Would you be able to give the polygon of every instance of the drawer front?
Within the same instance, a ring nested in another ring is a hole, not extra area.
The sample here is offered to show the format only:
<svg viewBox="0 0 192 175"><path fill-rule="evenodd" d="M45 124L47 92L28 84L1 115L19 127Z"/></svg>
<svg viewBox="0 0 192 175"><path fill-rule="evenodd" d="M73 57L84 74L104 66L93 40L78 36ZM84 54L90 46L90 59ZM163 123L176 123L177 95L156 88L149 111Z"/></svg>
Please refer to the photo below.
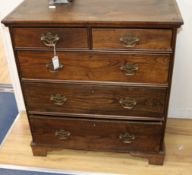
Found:
<svg viewBox="0 0 192 175"><path fill-rule="evenodd" d="M93 85L74 84L60 83L56 84L50 83L23 83L24 94L27 104L28 110L31 111L49 112L54 113L54 112L63 113L89 114L106 115L129 116L134 116L153 117L157 118L162 116L164 112L166 89L162 88L137 87L115 86Z"/></svg>
<svg viewBox="0 0 192 175"><path fill-rule="evenodd" d="M52 52L42 52L22 51L17 52L18 57L18 61L21 69L21 75L23 78L40 79L70 80L100 81L124 82L145 83L167 83L168 79L168 72L169 68L170 56L168 55L147 55L125 54L90 53L76 52L58 52L60 62L63 66L62 68L55 71L54 70L51 62Z"/></svg>
<svg viewBox="0 0 192 175"><path fill-rule="evenodd" d="M171 30L151 29L99 29L95 28L97 29L93 29L93 48L98 49L118 49L129 50L133 49L150 50L171 50L172 31Z"/></svg>
<svg viewBox="0 0 192 175"><path fill-rule="evenodd" d="M47 48L51 47L51 46L46 45L51 43L56 43L56 47L59 48L88 48L87 29L85 28L14 28L13 31L13 39L15 47L43 48Z"/></svg>
<svg viewBox="0 0 192 175"><path fill-rule="evenodd" d="M54 146L62 146L63 148L78 149L94 150L103 151L111 151L128 152L129 150L134 151L145 151L154 152L159 151L162 127L162 123L151 123L129 122L125 122L102 120L87 120L83 119L77 120L78 119L73 119L50 117L30 116L30 121L32 129L33 141L37 144L46 144Z"/></svg>

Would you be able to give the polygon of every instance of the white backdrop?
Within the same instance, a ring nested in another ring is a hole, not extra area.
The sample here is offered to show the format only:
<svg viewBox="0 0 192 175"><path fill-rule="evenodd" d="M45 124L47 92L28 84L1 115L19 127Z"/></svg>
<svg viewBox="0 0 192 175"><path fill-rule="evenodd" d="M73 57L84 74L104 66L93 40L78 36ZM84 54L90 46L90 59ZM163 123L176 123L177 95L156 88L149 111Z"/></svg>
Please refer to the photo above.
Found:
<svg viewBox="0 0 192 175"><path fill-rule="evenodd" d="M180 30L178 32L176 51L175 63L173 77L172 88L171 95L169 112L169 116L176 117L184 117L191 118L192 120L192 1L190 0L177 0L180 9L184 20L184 24Z"/></svg>
<svg viewBox="0 0 192 175"><path fill-rule="evenodd" d="M179 31L178 34L176 50L176 54L174 71L173 78L172 88L170 101L169 116L171 117L188 118L192 118L192 0L177 0L180 9L185 23ZM12 80L15 90L16 94L16 98L18 105L20 111L25 110L19 84L13 55L11 49L10 40L7 29L3 28L1 24L1 33L3 33L8 60L9 67ZM1 19L19 4L23 0L0 0L0 19Z"/></svg>

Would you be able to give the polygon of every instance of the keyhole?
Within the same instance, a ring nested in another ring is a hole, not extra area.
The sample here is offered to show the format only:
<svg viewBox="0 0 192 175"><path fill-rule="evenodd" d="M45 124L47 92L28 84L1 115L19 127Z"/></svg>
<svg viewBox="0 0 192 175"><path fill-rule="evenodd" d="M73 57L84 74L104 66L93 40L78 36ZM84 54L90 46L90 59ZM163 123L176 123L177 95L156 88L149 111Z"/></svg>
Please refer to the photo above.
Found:
<svg viewBox="0 0 192 175"><path fill-rule="evenodd" d="M91 91L91 94L94 94L95 92L95 90L93 88Z"/></svg>
<svg viewBox="0 0 192 175"><path fill-rule="evenodd" d="M92 59L94 55L93 53L89 55L89 59Z"/></svg>

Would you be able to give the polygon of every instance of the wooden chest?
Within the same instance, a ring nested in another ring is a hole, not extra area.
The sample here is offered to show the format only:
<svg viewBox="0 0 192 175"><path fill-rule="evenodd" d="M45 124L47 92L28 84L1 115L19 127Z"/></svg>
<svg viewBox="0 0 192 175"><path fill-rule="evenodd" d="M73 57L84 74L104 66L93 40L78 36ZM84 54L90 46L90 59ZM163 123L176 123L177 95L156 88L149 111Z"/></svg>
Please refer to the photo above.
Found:
<svg viewBox="0 0 192 175"><path fill-rule="evenodd" d="M123 152L147 158L151 164L163 164L165 152L164 147L164 139L174 59L177 30L183 23L175 0L136 0L91 0L75 0L69 5L58 5L54 8L49 8L48 0L26 0L2 21L9 27L24 99L32 135L32 151L35 156L46 156L48 151L63 149L73 149ZM51 59L56 54L59 59L55 59L56 63Z"/></svg>

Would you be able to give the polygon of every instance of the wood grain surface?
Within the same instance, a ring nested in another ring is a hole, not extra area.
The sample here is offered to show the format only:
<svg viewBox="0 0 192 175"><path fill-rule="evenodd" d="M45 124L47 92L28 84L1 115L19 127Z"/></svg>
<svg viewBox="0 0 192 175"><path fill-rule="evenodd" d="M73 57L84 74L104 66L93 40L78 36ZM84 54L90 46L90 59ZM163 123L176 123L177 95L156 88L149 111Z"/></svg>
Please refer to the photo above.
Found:
<svg viewBox="0 0 192 175"><path fill-rule="evenodd" d="M29 79L38 79L71 80L94 81L126 82L139 83L168 83L168 76L170 60L170 56L165 54L160 55L140 54L127 54L113 53L77 52L57 52L60 62L63 66L63 68L57 71L53 71L53 70L46 67L47 64L52 64L51 60L53 56L53 52L31 51L17 51L17 57L21 72L21 77ZM137 70L133 71L133 75L126 75L125 71L121 70L121 67L127 65L137 65Z"/></svg>
<svg viewBox="0 0 192 175"><path fill-rule="evenodd" d="M152 66L156 54L168 54L169 60L161 70L165 68L164 78L158 82L153 79L147 84L142 84L142 75L136 83L118 82L108 82L98 79L94 79L98 81L83 80L76 81L72 80L60 81L52 79L25 79L20 76L27 112L34 115L45 115L49 116L48 123L52 123L51 116L66 117L72 117L79 116L76 121L81 128L88 125L84 123L79 123L80 118L86 116L93 120L96 115L101 120L104 115L106 120L113 120L119 121L134 120L138 121L138 117L143 117L146 122L162 121L161 137L155 140L155 144L161 139L159 146L154 148L146 140L146 143L142 142L143 148L156 150L160 148L158 153L141 152L135 155L148 158L150 164L163 164L165 154L163 145L164 129L166 122L174 56L176 36L176 30L183 22L175 0L118 0L74 0L71 4L65 5L59 5L54 8L48 8L48 0L27 0L2 21L9 27L12 38L14 51L23 50L40 51L53 51L53 47L49 49L43 46L41 39L42 33L51 32L58 33L61 39L57 46L57 51L72 51L77 53L77 51L97 53L103 52L108 53L113 53L119 51L119 54L126 53L133 54L154 54L151 63ZM89 75L88 71L92 70L93 64L87 64L83 57L80 61L75 60L76 64L72 70L73 70L84 62L85 73ZM109 125L112 130L120 129L125 127L130 128L134 131L139 127L135 125L129 125L125 123L117 126L113 124ZM54 146L44 149L39 145L32 144L33 151L37 156L39 152L45 153L49 149L53 150ZM154 133L159 133L159 129L155 128L149 127L152 137ZM94 66L106 64L102 62L95 62ZM153 71L153 73L157 79L162 76ZM148 135L147 128L143 129L141 125L144 134ZM130 61L130 58L124 56L124 61ZM45 128L41 130L36 133L46 132ZM39 127L38 122L33 122L34 125ZM132 46L132 50L124 49ZM116 80L119 75L113 75ZM39 121L42 128L45 125ZM150 65L147 69L154 69ZM143 71L150 75L150 71ZM64 122L71 126L71 122ZM76 126L74 124L72 130L75 130ZM120 59L116 57L118 64ZM120 70L124 73L123 67ZM99 126L106 126L104 123ZM60 124L57 120L56 125ZM52 128L57 127L53 124ZM36 69L36 67L32 67L31 69ZM107 71L103 74L109 74ZM51 145L43 145L48 147ZM138 143L137 148L140 148ZM106 145L101 146L106 148ZM18 67L20 73L21 69ZM138 134L138 137L142 136Z"/></svg>
<svg viewBox="0 0 192 175"><path fill-rule="evenodd" d="M43 35L47 36L45 35L50 32L53 35L57 34L59 38L58 42L56 44L56 48L86 48L88 47L87 38L87 32L86 28L17 28L13 29L13 41L15 45L15 47L29 47L34 48L32 47L39 48L50 48L46 46L45 45L41 40L41 36ZM53 50L53 47L51 47L51 50Z"/></svg>
<svg viewBox="0 0 192 175"><path fill-rule="evenodd" d="M93 40L93 48L98 49L115 49L128 50L126 51L133 50L159 50L163 50L167 51L171 50L172 31L167 29L168 30L154 29L117 29L119 28L107 29L98 28L94 29L94 27L92 32ZM136 37L140 40L134 45L136 46L126 47L124 43L120 42L120 38L126 38L127 36L132 37Z"/></svg>
<svg viewBox="0 0 192 175"><path fill-rule="evenodd" d="M33 24L38 25L47 24L51 26L54 24L71 24L76 25L81 24L100 24L109 25L112 23L114 26L115 24L122 25L146 25L146 26L155 24L167 26L170 25L170 21L172 21L171 25L177 26L182 24L182 19L175 0L163 0L159 1L157 0L139 0L135 1L131 0L104 0L74 0L71 5L66 5L58 6L54 9L48 8L48 0L31 0L29 1L25 1L22 6L18 7L16 11L10 14L4 21L4 23L13 25L20 24L27 24L26 23L33 25Z"/></svg>
<svg viewBox="0 0 192 175"><path fill-rule="evenodd" d="M28 124L26 115L23 113L14 126L10 134L7 138L5 142L0 151L0 164L15 165L21 166L43 168L50 169L54 169L62 171L94 172L99 173L129 174L138 175L170 175L170 173L176 175L191 175L192 169L191 164L192 166L192 148L192 120L176 119L168 119L165 141L166 145L166 155L165 159L164 166L159 166L149 165L146 159L139 158L131 156L127 154L118 153L100 152L82 151L66 150L50 152L47 157L33 157L30 145L31 140L31 136Z"/></svg>
<svg viewBox="0 0 192 175"><path fill-rule="evenodd" d="M64 148L83 150L106 151L124 152L135 151L142 151L156 153L160 150L160 144L162 128L162 122L152 122L154 123L146 122L135 122L108 120L79 119L61 118L36 115L30 115L29 117L33 132L33 143L37 145L41 145L52 146ZM127 132L131 138L120 138L121 136L126 134ZM68 135L64 134L67 132Z"/></svg>
<svg viewBox="0 0 192 175"><path fill-rule="evenodd" d="M58 83L60 84L52 83L28 83L24 82L23 85L23 91L25 96L27 108L29 111L44 112L52 112L53 115L57 113L72 113L89 114L108 115L112 115L125 116L135 116L150 117L159 118L163 117L165 104L166 90L165 88L136 87L118 86L89 85ZM120 103L120 99L130 98L137 102L132 109L127 109ZM54 95L58 94L68 99L59 106L55 100L51 100L51 96L56 96Z"/></svg>

